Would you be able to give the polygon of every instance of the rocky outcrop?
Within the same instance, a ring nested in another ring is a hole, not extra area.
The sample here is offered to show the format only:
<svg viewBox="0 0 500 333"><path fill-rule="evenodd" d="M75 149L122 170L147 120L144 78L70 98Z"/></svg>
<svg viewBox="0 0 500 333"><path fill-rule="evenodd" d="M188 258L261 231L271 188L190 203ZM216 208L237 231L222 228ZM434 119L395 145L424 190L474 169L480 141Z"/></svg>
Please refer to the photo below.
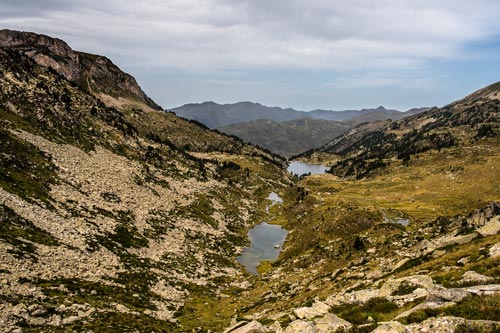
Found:
<svg viewBox="0 0 500 333"><path fill-rule="evenodd" d="M500 242L499 242L495 244L489 249L489 253L490 257L495 258L499 256L500 256Z"/></svg>
<svg viewBox="0 0 500 333"><path fill-rule="evenodd" d="M293 310L294 315L298 318L301 319L311 319L317 317L318 317L327 313L330 307L326 304L322 302L317 301L310 307L304 307L298 308Z"/></svg>
<svg viewBox="0 0 500 333"><path fill-rule="evenodd" d="M117 98L131 99L143 103L156 110L162 109L144 93L134 78L128 74L123 72L106 57L74 51L67 43L59 39L36 33L16 31L4 29L0 31L0 47L14 49L34 60L38 65L53 70L70 81L74 82L97 97L102 94Z"/></svg>
<svg viewBox="0 0 500 333"><path fill-rule="evenodd" d="M486 223L496 216L500 216L500 203L496 202L491 202L487 207L483 209L479 209L473 212L466 220L467 224L474 227L481 227L486 225Z"/></svg>
<svg viewBox="0 0 500 333"><path fill-rule="evenodd" d="M239 322L224 331L224 333L263 333L267 331L262 324L261 324L257 321L254 320L249 323L245 322Z"/></svg>
<svg viewBox="0 0 500 333"><path fill-rule="evenodd" d="M331 313L327 313L321 318L315 319L314 325L318 333L336 332L340 330L347 330L352 329L353 325L347 321Z"/></svg>

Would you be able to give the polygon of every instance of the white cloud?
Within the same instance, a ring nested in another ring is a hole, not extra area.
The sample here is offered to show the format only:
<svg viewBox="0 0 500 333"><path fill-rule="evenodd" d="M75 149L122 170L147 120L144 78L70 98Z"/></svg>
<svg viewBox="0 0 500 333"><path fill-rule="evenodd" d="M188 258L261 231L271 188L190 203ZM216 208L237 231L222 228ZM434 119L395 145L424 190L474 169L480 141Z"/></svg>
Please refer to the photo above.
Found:
<svg viewBox="0 0 500 333"><path fill-rule="evenodd" d="M191 70L219 70L223 68L265 69L276 68L347 70L367 70L385 68L404 68L418 66L430 59L449 59L463 56L463 47L466 43L484 39L499 31L500 25L497 15L500 10L500 2L487 0L468 2L453 0L432 1L428 0L393 0L375 1L369 0L341 1L313 0L173 0L166 1L154 0L140 1L92 0L67 2L49 1L46 10L40 10L40 1L7 2L0 5L0 23L5 26L46 32L65 38L73 47L120 56L128 65L168 66Z"/></svg>

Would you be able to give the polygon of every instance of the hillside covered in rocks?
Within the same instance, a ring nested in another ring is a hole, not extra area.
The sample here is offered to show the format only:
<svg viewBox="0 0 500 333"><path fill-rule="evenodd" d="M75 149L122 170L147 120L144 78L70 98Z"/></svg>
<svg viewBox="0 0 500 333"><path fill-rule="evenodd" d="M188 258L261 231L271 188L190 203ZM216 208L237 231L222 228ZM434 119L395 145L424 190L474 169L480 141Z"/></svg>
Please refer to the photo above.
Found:
<svg viewBox="0 0 500 333"><path fill-rule="evenodd" d="M270 190L287 185L289 181L282 170L283 159L162 111L145 95L132 77L122 72L106 58L73 51L65 42L45 36L4 30L0 34L0 222L0 281L0 331L107 331L171 331L198 324L182 312L185 303L198 297L216 298L220 287L239 283L242 273L234 258L246 242L245 229L261 214L259 206Z"/></svg>

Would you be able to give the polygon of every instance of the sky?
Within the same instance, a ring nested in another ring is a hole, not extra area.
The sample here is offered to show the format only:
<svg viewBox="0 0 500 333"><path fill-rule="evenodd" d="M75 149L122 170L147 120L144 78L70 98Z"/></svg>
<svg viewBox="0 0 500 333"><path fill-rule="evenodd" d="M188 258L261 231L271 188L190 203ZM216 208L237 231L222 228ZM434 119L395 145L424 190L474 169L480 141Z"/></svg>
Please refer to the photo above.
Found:
<svg viewBox="0 0 500 333"><path fill-rule="evenodd" d="M165 108L206 101L229 103L251 101L270 106L292 107L299 110L327 109L336 110L368 108L380 106L404 110L414 107L445 105L491 83L500 81L500 0L494 0L278 0L36 0L0 0L0 28L37 32L65 40L73 49L107 56L123 70L134 76L147 94Z"/></svg>

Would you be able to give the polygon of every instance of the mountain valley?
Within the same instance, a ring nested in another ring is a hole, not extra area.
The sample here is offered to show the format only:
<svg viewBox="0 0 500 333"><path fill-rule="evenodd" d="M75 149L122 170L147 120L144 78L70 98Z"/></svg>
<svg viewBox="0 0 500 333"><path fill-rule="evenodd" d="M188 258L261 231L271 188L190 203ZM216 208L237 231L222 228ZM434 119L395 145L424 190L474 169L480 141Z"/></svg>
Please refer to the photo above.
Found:
<svg viewBox="0 0 500 333"><path fill-rule="evenodd" d="M274 153L289 157L297 155L305 151L317 148L350 129L362 123L386 120L397 120L429 110L430 108L416 108L403 112L395 110L388 110L381 106L374 109L351 110L339 111L315 110L307 112L294 110L290 108L268 107L258 103L244 102L223 105L212 102L206 102L198 104L188 104L170 110L181 117L199 122L210 128L217 129L224 133L236 136L249 143L260 146Z"/></svg>
<svg viewBox="0 0 500 333"><path fill-rule="evenodd" d="M165 111L144 93L133 77L125 73L105 57L72 50L64 41L35 33L0 30L0 257L0 332L217 332L232 333L287 332L499 332L500 320L500 83L493 84L445 107L409 111L403 119L378 108L385 118L366 112L359 118L339 112L340 119L289 118L296 110L275 110L279 119L245 119L249 122L233 125L231 116L210 114L215 105L197 105L212 123L191 119L177 110ZM263 221L283 227L288 233L277 261L262 261L256 274L248 273L236 259L250 243L246 232ZM288 156L300 152L298 159L332 166L326 174L296 177L286 172L287 160L275 152ZM274 191L284 202L267 199ZM248 127L256 138L244 137ZM273 147L266 147L264 141L273 141Z"/></svg>

